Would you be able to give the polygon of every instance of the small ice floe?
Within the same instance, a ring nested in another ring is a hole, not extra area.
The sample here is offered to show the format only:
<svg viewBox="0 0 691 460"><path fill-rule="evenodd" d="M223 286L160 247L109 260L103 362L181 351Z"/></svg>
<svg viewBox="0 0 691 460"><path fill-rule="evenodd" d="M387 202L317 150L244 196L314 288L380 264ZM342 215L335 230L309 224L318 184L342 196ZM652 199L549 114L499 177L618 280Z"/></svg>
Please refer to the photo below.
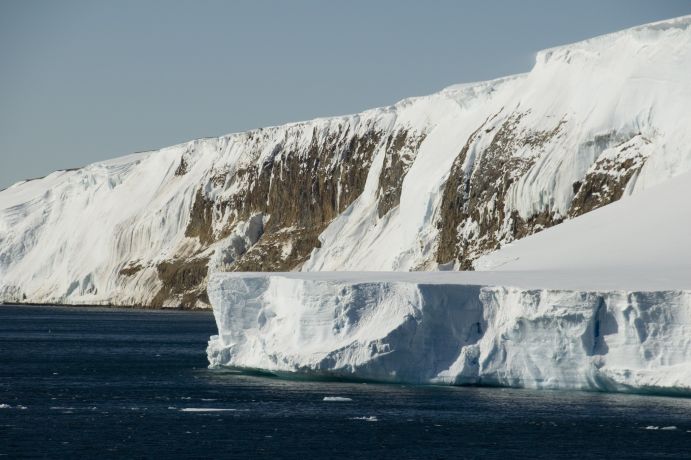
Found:
<svg viewBox="0 0 691 460"><path fill-rule="evenodd" d="M13 408L11 405L7 404L0 404L0 409L11 409ZM16 405L18 406L15 406L14 405L14 409L23 410L29 409L25 406L21 405Z"/></svg>
<svg viewBox="0 0 691 460"><path fill-rule="evenodd" d="M364 416L360 417L354 417L350 419L353 420L357 420L369 422L377 422L379 421L377 417L375 416Z"/></svg>
<svg viewBox="0 0 691 460"><path fill-rule="evenodd" d="M237 411L237 409L231 408L183 408L179 410L182 412L222 412Z"/></svg>
<svg viewBox="0 0 691 460"><path fill-rule="evenodd" d="M663 427L650 425L650 426L645 427L644 429L649 430L653 430L672 431L677 430L677 427L675 426L665 426Z"/></svg>
<svg viewBox="0 0 691 460"><path fill-rule="evenodd" d="M324 403L325 402L348 402L352 401L352 399L347 397L333 396L327 396L323 398Z"/></svg>

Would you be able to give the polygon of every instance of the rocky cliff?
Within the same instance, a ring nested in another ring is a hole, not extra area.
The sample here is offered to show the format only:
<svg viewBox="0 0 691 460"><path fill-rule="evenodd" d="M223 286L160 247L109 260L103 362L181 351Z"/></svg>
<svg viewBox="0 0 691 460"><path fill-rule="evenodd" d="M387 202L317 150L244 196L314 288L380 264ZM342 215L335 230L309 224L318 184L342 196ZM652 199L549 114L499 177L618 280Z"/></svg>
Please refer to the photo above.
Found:
<svg viewBox="0 0 691 460"><path fill-rule="evenodd" d="M405 100L395 105L349 116L321 119L194 141L161 150L141 153L20 183L0 192L0 301L11 302L207 307L206 283L211 271L417 270L472 269L475 260L513 241L643 190L691 169L691 17L682 17L540 52L530 73L482 83L453 86L433 95Z"/></svg>

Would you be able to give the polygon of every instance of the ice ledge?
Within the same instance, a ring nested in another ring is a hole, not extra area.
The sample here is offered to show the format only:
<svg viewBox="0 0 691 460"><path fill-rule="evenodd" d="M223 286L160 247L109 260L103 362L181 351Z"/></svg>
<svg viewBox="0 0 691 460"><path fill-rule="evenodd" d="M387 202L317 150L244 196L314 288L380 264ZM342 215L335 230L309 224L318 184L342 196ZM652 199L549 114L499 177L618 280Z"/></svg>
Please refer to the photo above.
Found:
<svg viewBox="0 0 691 460"><path fill-rule="evenodd" d="M651 41L659 39L659 35L670 31L683 33L688 31L691 26L691 15L686 15L678 17L645 24L636 26L590 38L576 42L544 49L538 52L536 56L536 63L538 66L546 64L551 61L567 59L570 54L577 50L589 50L593 52L597 50L611 45L618 40L646 40Z"/></svg>
<svg viewBox="0 0 691 460"><path fill-rule="evenodd" d="M536 388L691 393L691 291L682 289L652 291L563 289L527 287L508 287L480 283L450 282L454 277L444 274L347 274L220 274L213 275L208 290L220 334L211 338L207 349L210 365L260 369L280 373L300 373L397 382L452 384L477 384Z"/></svg>

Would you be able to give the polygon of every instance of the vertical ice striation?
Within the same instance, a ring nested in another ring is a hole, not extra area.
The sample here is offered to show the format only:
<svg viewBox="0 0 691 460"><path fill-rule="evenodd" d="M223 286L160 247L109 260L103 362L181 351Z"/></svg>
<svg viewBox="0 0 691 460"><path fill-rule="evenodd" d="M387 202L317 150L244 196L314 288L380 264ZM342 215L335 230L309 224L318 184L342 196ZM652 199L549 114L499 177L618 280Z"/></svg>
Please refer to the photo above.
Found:
<svg viewBox="0 0 691 460"><path fill-rule="evenodd" d="M310 275L294 276L262 274L218 274L211 281L209 292L220 333L209 341L208 352L210 364L261 369L282 374L294 373L399 382L453 384L478 384L534 388L691 393L691 291L632 292L628 291L589 291L501 287L454 283L430 283L423 277L391 275L378 282L375 274L340 280L338 273L319 278Z"/></svg>

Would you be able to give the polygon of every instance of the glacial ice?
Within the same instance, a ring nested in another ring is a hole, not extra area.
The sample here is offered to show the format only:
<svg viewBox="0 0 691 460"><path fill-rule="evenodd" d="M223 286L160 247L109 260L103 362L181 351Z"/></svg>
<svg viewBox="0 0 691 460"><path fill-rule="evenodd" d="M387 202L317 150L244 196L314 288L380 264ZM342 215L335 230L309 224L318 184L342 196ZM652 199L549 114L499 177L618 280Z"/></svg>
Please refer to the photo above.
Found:
<svg viewBox="0 0 691 460"><path fill-rule="evenodd" d="M244 274L217 274L211 281L209 292L220 333L209 341L208 356L212 366L224 365L245 368L260 368L280 374L297 373L398 382L450 384L476 384L536 388L623 391L660 391L691 392L691 290L650 291L588 291L542 288L506 287L492 283L503 279L492 273L482 274L485 284L465 284L461 272L457 283L425 283L425 273L415 282L415 273L398 274L398 280L378 281L375 273L351 274L351 279L339 280L339 273L325 274L315 279L308 274ZM539 285L540 273L534 275Z"/></svg>
<svg viewBox="0 0 691 460"><path fill-rule="evenodd" d="M199 408L191 407L189 408L183 408L178 411L183 412L202 413L213 412L230 412L237 411L237 409L231 408Z"/></svg>

